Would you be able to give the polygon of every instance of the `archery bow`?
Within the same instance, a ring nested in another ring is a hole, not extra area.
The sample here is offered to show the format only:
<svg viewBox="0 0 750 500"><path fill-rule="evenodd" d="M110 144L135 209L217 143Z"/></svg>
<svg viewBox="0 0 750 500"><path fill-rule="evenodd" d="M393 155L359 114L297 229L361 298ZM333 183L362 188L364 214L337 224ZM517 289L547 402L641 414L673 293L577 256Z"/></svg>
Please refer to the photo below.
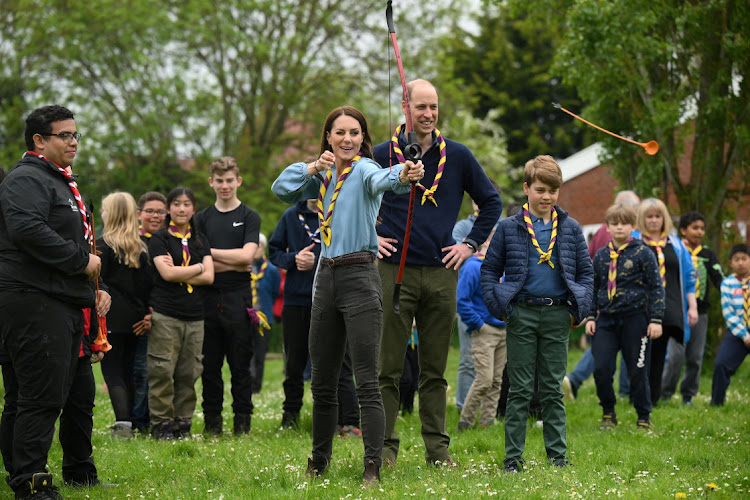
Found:
<svg viewBox="0 0 750 500"><path fill-rule="evenodd" d="M98 315L98 312L96 315L99 328L94 344L99 345L102 352L107 352L113 348L106 338L106 318ZM94 219L94 206L93 201L89 200L90 212L89 214L90 218L91 231L90 250L93 255L98 255L96 248L95 222ZM94 281L96 290L96 306L98 306L100 301L99 286L98 276Z"/></svg>
<svg viewBox="0 0 750 500"><path fill-rule="evenodd" d="M405 135L407 143L403 149L404 157L415 163L421 159L422 155L421 147L418 143L412 120L409 95L393 20L392 7L392 0L387 0L386 19L397 63L402 89L404 102L407 110ZM400 313L400 292L405 265L413 217L416 188L416 182L412 180L411 185L403 246L393 296L393 308L396 315Z"/></svg>

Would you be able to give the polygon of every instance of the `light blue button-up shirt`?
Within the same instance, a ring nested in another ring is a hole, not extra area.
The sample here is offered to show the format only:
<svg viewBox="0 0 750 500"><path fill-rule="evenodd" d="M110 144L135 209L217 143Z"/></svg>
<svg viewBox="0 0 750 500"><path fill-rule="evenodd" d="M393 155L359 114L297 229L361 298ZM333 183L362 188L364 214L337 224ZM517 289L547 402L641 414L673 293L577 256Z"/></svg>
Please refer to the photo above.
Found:
<svg viewBox="0 0 750 500"><path fill-rule="evenodd" d="M390 169L381 169L379 165L369 158L363 158L355 164L342 186L336 201L330 226L331 230L331 246L322 244L321 257L332 258L355 252L368 251L377 255L378 251L378 243L375 225L383 194L387 189L399 194L410 192L410 183L402 184L398 176L404 165L396 165ZM280 200L290 204L317 197L322 183L317 177L309 175L306 163L294 163L286 168L274 182L271 189ZM332 168L334 175L326 191L323 203L324 211L326 215L335 189L335 166Z"/></svg>

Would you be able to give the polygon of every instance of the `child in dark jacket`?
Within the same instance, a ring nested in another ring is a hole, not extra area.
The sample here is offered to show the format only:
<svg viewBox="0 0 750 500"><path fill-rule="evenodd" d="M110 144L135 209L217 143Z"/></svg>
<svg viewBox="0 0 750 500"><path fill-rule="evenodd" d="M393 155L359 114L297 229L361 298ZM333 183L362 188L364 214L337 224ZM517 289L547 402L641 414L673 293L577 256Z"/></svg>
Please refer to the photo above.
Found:
<svg viewBox="0 0 750 500"><path fill-rule="evenodd" d="M692 406L692 399L699 391L700 377L708 327L708 313L710 306L708 294L709 290L709 282L720 290L724 274L716 254L702 244L705 231L705 218L701 213L692 211L681 215L679 223L679 230L684 246L691 255L696 276L695 292L697 301L698 321L691 329L690 337L684 345L671 337L668 346L668 354L662 377L662 399L669 400L676 391L682 366L684 360L685 370L680 389L683 403Z"/></svg>
<svg viewBox="0 0 750 500"><path fill-rule="evenodd" d="M586 325L586 334L595 338L591 345L594 359L594 377L603 414L601 426L603 430L612 428L618 424L615 412L616 397L613 388L613 375L615 370L617 353L621 350L630 380L630 396L638 416L637 428L650 430L651 401L649 388L650 340L662 335L661 325L665 304L658 263L654 254L641 240L632 237L637 215L633 208L622 205L615 205L606 210L605 221L612 238L606 246L597 251L594 258L594 293L591 314Z"/></svg>
<svg viewBox="0 0 750 500"><path fill-rule="evenodd" d="M525 444L528 407L534 387L535 367L539 368L539 388L544 418L543 433L547 456L554 465L562 467L568 465L566 435L566 416L561 385L566 372L569 328L572 322L578 323L589 314L593 290L593 270L580 224L555 205L562 182L562 171L551 156L539 156L526 163L524 174L524 192L529 198L522 211L514 217L504 219L498 226L481 269L481 284L485 303L492 316L507 319L507 367L510 383L506 414L505 444L506 454L504 468L506 472L519 472L523 465L522 455Z"/></svg>

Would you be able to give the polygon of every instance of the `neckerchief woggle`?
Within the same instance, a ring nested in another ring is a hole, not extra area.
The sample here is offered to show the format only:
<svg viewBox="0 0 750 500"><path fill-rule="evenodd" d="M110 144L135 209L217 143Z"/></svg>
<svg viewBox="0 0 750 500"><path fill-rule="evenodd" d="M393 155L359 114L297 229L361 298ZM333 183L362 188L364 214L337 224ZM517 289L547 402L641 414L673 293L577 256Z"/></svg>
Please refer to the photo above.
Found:
<svg viewBox="0 0 750 500"><path fill-rule="evenodd" d="M437 207L437 203L434 197L444 170L446 162L446 144L444 138L438 129L434 129L436 134L439 146L440 158L436 175L432 185L429 189L425 188L419 181L416 185L424 192L422 197L421 204L424 205L425 201L429 199ZM401 149L398 141L398 137L402 129L403 124L397 127L391 139L393 150L399 162L403 164L406 160Z"/></svg>
<svg viewBox="0 0 750 500"><path fill-rule="evenodd" d="M523 218L525 222L527 230L531 238L532 244L540 255L540 259L537 264L548 263L550 267L554 269L554 265L551 260L552 253L556 240L558 221L557 212L554 207L551 207L552 224L552 232L550 242L547 250L542 252L533 228L533 224L531 220L531 216L528 210L529 205L528 202L523 205Z"/></svg>

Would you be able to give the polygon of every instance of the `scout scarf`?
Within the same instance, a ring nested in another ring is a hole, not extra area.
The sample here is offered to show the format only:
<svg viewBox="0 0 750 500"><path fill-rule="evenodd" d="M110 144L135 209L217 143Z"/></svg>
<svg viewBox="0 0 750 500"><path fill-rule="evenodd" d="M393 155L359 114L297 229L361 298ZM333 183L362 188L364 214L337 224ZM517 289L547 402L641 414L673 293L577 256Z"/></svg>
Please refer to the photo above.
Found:
<svg viewBox="0 0 750 500"><path fill-rule="evenodd" d="M439 144L440 158L438 165L438 170L432 185L429 189L425 188L419 181L416 185L424 192L422 198L421 204L423 205L428 198L437 207L437 203L434 197L436 191L444 170L446 161L446 145L445 140L439 130L435 129L436 136ZM398 141L398 137L402 129L403 125L399 125L395 131L391 139L394 152L399 162L403 164L406 160L400 147Z"/></svg>
<svg viewBox="0 0 750 500"><path fill-rule="evenodd" d="M696 277L695 290L696 299L700 298L700 282L699 263L699 259L698 254L703 250L702 245L699 244L696 248L692 249L689 247L687 247L691 255L693 265Z"/></svg>
<svg viewBox="0 0 750 500"><path fill-rule="evenodd" d="M746 328L750 328L750 277L746 277L745 280L740 281L741 286L743 294L743 301L744 321Z"/></svg>
<svg viewBox="0 0 750 500"><path fill-rule="evenodd" d="M300 222L305 230L311 242L318 244L322 243L319 236L320 232L320 226L313 232L308 225L305 220L303 214L299 213L298 218Z"/></svg>
<svg viewBox="0 0 750 500"><path fill-rule="evenodd" d="M257 289L257 284L263 277L268 266L268 260L264 257L262 257L262 262L259 268L258 273L251 273L251 285L253 297L252 303L254 308L257 306L259 299Z"/></svg>
<svg viewBox="0 0 750 500"><path fill-rule="evenodd" d="M87 209L82 199L73 175L68 171L42 155L33 151L28 151L22 156L30 155L46 161L53 165L58 172L64 177L72 193L77 205L80 214L82 218L84 230L84 238L90 245L92 241L92 232L88 220Z"/></svg>
<svg viewBox="0 0 750 500"><path fill-rule="evenodd" d="M184 234L180 233L173 221L170 221L168 229L169 234L177 238L181 239L182 253L182 259L181 266L187 267L190 263L191 258L189 249L188 242L192 234L190 224ZM192 285L188 283L186 285L188 293L193 293L193 289Z"/></svg>
<svg viewBox="0 0 750 500"><path fill-rule="evenodd" d="M610 258L607 288L608 299L611 301L614 297L616 293L617 262L620 255L625 248L633 241L633 237L631 235L624 244L615 250L613 241L609 240L608 246Z"/></svg>
<svg viewBox="0 0 750 500"><path fill-rule="evenodd" d="M352 170L354 163L360 160L363 153L359 152L341 173L336 184L327 213L324 218L323 200L328 187L332 178L332 170L328 168L325 179L320 188L317 206L318 215L320 222L319 230L325 245L330 246L331 240L331 226L333 212L336 200L340 192L342 185Z"/></svg>
<svg viewBox="0 0 750 500"><path fill-rule="evenodd" d="M143 228L142 224L139 224L139 233L141 236L145 236L147 238L151 238L152 236L153 235Z"/></svg>
<svg viewBox="0 0 750 500"><path fill-rule="evenodd" d="M266 330L270 330L270 326L268 322L267 317L264 313L256 308L259 302L259 295L257 289L257 283L263 278L268 265L268 260L264 257L262 257L262 261L258 273L251 273L252 302L253 308L246 308L253 325L258 326L260 335L263 336Z"/></svg>
<svg viewBox="0 0 750 500"><path fill-rule="evenodd" d="M667 243L667 238L666 233L663 232L658 240L652 238L646 234L642 234L642 240L649 246L656 248L658 262L659 264L659 271L663 287L666 287L666 281L665 258L663 250Z"/></svg>
<svg viewBox="0 0 750 500"><path fill-rule="evenodd" d="M527 230L531 238L532 244L540 255L540 259L537 264L548 263L550 267L554 269L554 265L551 261L552 251L556 241L558 221L558 216L554 207L551 208L552 220L552 232L549 246L546 252L541 249L537 240L533 227L530 214L528 210L528 203L523 205L523 218L526 224Z"/></svg>

